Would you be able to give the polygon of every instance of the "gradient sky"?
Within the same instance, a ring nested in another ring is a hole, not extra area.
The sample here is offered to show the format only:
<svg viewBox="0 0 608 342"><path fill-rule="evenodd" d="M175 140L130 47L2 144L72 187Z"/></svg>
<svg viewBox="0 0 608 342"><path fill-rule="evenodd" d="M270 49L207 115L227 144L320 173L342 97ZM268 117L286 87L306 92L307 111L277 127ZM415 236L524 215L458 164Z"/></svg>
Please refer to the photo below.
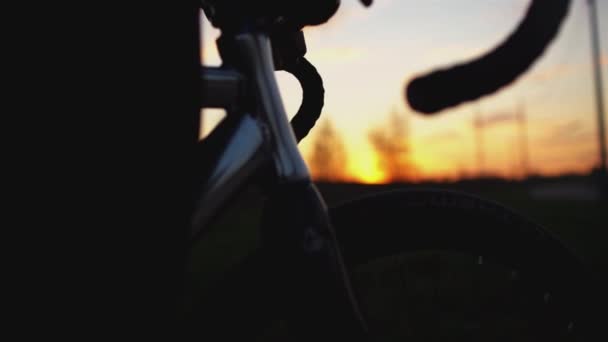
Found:
<svg viewBox="0 0 608 342"><path fill-rule="evenodd" d="M519 107L527 114L530 168L533 172L547 174L570 172L585 172L598 163L597 118L592 77L591 54L587 0L574 0L567 18L557 38L531 70L512 85L494 95L444 111L439 116L425 117L412 111L403 98L403 89L408 80L419 73L474 57L501 41L521 19L528 5L529 0L376 0L372 8L364 9L356 0L343 0L338 14L325 25L305 29L308 49L307 57L317 68L323 77L326 91L325 107L322 116L331 120L344 141L348 156L348 172L355 181L381 182L384 178L368 140L369 130L387 123L390 112L395 111L409 120L411 157L423 178L454 178L478 173L472 116L476 112L493 123L484 129L485 171L513 178L521 172L517 126L514 120L504 120ZM608 0L597 0L599 13L604 89L608 87ZM289 75L278 71L279 83L288 113L296 113L301 98L299 84ZM203 60L206 65L220 64L214 42L219 33L203 20ZM209 130L220 117L216 112L206 111L204 117L205 131ZM310 155L315 129L300 145L305 156Z"/></svg>

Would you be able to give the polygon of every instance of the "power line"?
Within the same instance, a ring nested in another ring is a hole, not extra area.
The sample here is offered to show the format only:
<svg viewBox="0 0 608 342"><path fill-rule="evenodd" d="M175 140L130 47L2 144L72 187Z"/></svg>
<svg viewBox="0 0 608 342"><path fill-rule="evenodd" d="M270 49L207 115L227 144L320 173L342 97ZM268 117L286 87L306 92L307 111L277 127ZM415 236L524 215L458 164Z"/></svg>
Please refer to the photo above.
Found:
<svg viewBox="0 0 608 342"><path fill-rule="evenodd" d="M599 148L600 156L600 162L599 169L602 174L606 176L606 143L604 127L604 116L603 95L601 73L599 35L599 30L597 16L597 8L595 0L588 0L590 21L591 28L590 29L591 33L593 70L595 82L596 100L598 127Z"/></svg>

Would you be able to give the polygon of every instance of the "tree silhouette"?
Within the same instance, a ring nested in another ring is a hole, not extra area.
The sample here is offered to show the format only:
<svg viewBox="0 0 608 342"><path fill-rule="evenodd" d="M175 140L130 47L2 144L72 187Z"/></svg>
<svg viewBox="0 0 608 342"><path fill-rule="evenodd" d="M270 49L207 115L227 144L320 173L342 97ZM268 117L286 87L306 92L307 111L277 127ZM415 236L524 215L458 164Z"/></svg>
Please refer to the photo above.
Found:
<svg viewBox="0 0 608 342"><path fill-rule="evenodd" d="M348 161L346 151L342 139L329 119L325 119L320 124L317 129L312 147L312 151L308 162L312 174L315 179L325 181L338 181L347 179L347 163Z"/></svg>
<svg viewBox="0 0 608 342"><path fill-rule="evenodd" d="M409 135L407 117L393 110L384 126L374 128L368 134L368 138L375 151L379 166L386 176L386 179L391 182L405 181L412 180L417 173L415 167L410 159Z"/></svg>

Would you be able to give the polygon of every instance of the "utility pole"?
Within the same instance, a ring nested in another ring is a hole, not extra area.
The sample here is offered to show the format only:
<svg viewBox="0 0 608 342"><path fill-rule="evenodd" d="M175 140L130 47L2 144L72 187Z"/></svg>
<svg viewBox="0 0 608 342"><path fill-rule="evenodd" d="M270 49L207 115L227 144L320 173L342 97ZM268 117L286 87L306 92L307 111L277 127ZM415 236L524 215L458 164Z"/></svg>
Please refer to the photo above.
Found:
<svg viewBox="0 0 608 342"><path fill-rule="evenodd" d="M518 123L519 131L519 139L521 164L523 176L524 180L529 174L530 165L529 162L528 142L527 129L527 119L525 110L523 104L520 104L518 109L517 107L516 118Z"/></svg>
<svg viewBox="0 0 608 342"><path fill-rule="evenodd" d="M598 136L599 140L600 162L599 170L602 175L606 175L606 144L604 124L604 115L603 96L601 70L599 36L599 27L597 16L597 8L595 0L588 0L591 30L592 55L594 79L595 79L596 103L598 122Z"/></svg>
<svg viewBox="0 0 608 342"><path fill-rule="evenodd" d="M473 126L475 130L476 146L476 151L478 170L478 177L481 178L484 173L484 163L483 136L482 132L483 128L483 122L481 117L481 113L478 109L474 114L473 119Z"/></svg>

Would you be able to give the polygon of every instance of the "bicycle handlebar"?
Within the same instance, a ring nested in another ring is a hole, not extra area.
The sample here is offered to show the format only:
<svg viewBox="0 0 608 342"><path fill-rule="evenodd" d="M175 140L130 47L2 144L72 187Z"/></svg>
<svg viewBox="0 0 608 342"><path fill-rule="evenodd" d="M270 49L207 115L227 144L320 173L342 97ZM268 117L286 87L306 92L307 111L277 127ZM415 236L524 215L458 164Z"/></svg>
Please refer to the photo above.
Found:
<svg viewBox="0 0 608 342"><path fill-rule="evenodd" d="M526 71L543 53L548 45L556 36L569 8L570 0L533 0L528 9L524 18L513 32L500 44L489 52L476 59L444 69L440 69L413 79L406 88L405 95L408 102L413 109L424 114L431 114L493 93L512 82Z"/></svg>

